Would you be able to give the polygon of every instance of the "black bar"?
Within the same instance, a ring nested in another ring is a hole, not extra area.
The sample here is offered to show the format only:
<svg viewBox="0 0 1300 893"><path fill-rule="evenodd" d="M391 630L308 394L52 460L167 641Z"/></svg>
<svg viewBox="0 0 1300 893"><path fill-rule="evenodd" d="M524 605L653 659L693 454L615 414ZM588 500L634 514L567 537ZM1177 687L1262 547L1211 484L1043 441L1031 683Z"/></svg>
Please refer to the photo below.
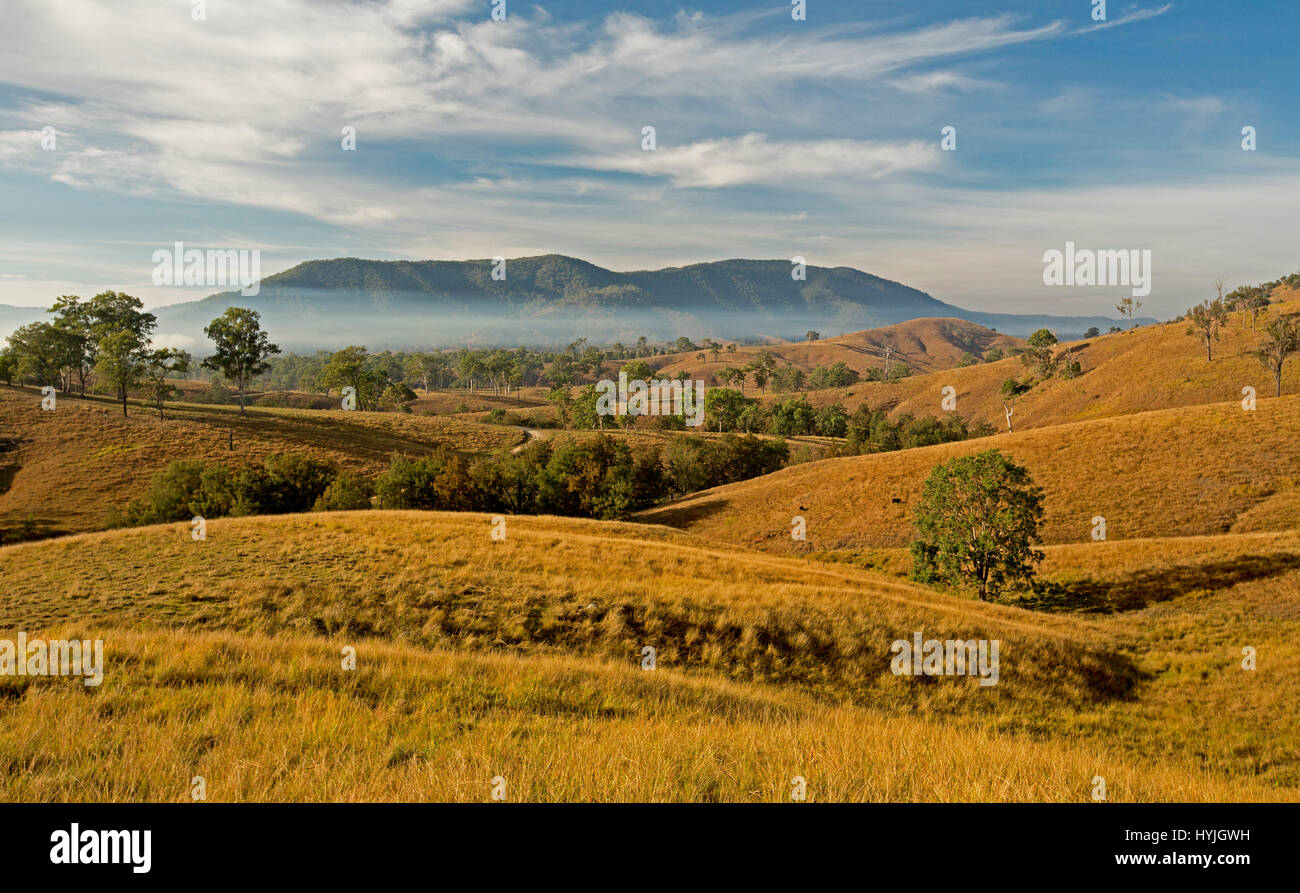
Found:
<svg viewBox="0 0 1300 893"><path fill-rule="evenodd" d="M32 875L50 879L114 878L124 883L267 879L336 883L349 877L377 881L407 872L452 884L449 871L479 873L484 881L604 878L610 887L676 884L687 865L693 882L714 879L732 886L745 877L768 882L781 875L828 879L842 871L879 882L906 877L957 880L962 872L990 880L989 871L1050 871L1054 877L1084 878L1124 874L1183 880L1194 873L1227 882L1259 867L1275 874L1289 867L1294 807L1272 804L822 805L552 805L487 803L474 805L372 804L84 804L2 805L0 813L5 831L0 858L7 881ZM80 830L150 830L150 871L136 874L128 857L120 864L52 864L52 834L69 831L75 822ZM1180 856L1211 857L1209 865L1163 861ZM1198 839L1197 832L1235 832L1237 839ZM1155 865L1118 864L1129 856L1154 857ZM1164 839L1135 839L1135 832L1165 834ZM1224 864L1221 859L1245 857L1246 864Z"/></svg>

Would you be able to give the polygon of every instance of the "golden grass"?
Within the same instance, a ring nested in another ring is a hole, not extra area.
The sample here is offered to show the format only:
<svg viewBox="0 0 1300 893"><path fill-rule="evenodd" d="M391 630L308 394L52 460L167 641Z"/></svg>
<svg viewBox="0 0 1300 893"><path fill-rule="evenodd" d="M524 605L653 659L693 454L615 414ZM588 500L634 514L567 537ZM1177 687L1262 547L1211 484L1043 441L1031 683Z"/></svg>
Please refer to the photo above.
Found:
<svg viewBox="0 0 1300 893"><path fill-rule="evenodd" d="M660 663L747 681L796 684L829 697L963 711L1002 701L1090 704L1124 696L1135 682L1130 665L1087 622L978 604L848 567L830 567L703 545L674 531L556 518L510 518L505 542L490 540L490 515L371 511L209 520L206 542L192 542L187 524L164 525L13 546L0 551L7 586L2 617L16 629L70 622L141 624L275 634L299 632L376 637L428 646L594 655L636 663L646 644L658 649ZM918 630L939 638L1003 640L1003 681L973 701L969 686L910 685L889 672L889 644Z"/></svg>
<svg viewBox="0 0 1300 893"><path fill-rule="evenodd" d="M1092 746L1001 734L993 722L975 720L965 727L810 701L792 692L576 658L426 652L407 646L369 641L359 647L356 671L341 670L341 640L104 630L110 662L104 684L95 692L70 679L40 680L27 685L22 697L0 702L0 801L187 801L194 776L203 776L208 801L489 801L495 776L504 777L509 801L789 801L793 776L806 779L808 801L1088 801L1094 774L1106 776L1110 801L1293 799L1258 781L1209 776L1174 765L1120 756ZM63 635L91 634L81 627Z"/></svg>
<svg viewBox="0 0 1300 893"><path fill-rule="evenodd" d="M490 541L488 516L413 512L365 512L210 521L207 542L192 542L184 524L103 533L0 548L6 627L104 636L108 653L105 686L93 692L74 680L0 680L0 796L16 799L185 799L192 774L205 775L211 799L487 799L493 775L506 776L510 800L786 800L792 775L807 778L811 800L1087 800L1093 775L1105 776L1112 800L1295 800L1300 768L1294 704L1300 692L1300 535L1284 534L1049 547L1049 576L1123 584L1148 567L1180 582L1170 599L1092 619L974 603L859 568L713 546L663 528L551 518L510 518L505 542ZM929 636L993 637L1003 641L1002 681L984 690L965 679L905 680L888 673L888 643L919 628ZM338 654L345 643L358 648L358 671L343 673ZM1242 645L1259 648L1259 670L1238 667ZM658 670L637 669L644 644L658 648Z"/></svg>
<svg viewBox="0 0 1300 893"><path fill-rule="evenodd" d="M1109 540L1300 527L1300 395L1259 400L1255 412L1246 412L1236 403L1179 408L1057 426L897 452L826 460L784 469L770 475L709 490L639 514L639 518L688 530L710 539L783 553L902 545L911 539L911 510L932 467L953 457L997 447L1028 468L1037 484L1046 490L1043 541L1053 543L1090 541L1093 517L1105 517ZM797 515L807 518L807 542L791 538L791 518Z"/></svg>

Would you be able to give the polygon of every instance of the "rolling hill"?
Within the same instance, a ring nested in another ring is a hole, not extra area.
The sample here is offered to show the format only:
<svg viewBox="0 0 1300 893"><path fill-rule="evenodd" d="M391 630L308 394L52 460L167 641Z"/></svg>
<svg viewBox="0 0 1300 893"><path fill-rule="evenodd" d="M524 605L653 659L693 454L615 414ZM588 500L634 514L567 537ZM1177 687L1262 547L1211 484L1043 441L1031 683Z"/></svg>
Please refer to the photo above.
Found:
<svg viewBox="0 0 1300 893"><path fill-rule="evenodd" d="M847 565L821 565L705 543L663 528L551 518L510 518L506 540L492 542L487 515L363 512L218 520L198 544L182 524L70 537L0 549L5 625L62 637L102 637L107 645L104 685L28 677L0 679L0 753L10 771L0 774L6 799L185 800L193 775L204 775L211 800L314 800L326 784L333 799L487 800L495 775L506 778L512 800L787 800L791 775L805 776L813 800L1088 800L1094 775L1106 774L1112 800L1290 799L1295 797L1298 758L1281 707L1296 693L1295 604L1278 598L1297 577L1238 583L1232 597L1189 593L1150 611L1097 621L969 602ZM1001 682L988 689L959 678L916 684L889 672L889 642L912 632L1001 639ZM1257 674L1240 673L1231 654L1245 634L1270 658ZM638 670L646 644L657 650L655 671ZM356 671L340 666L344 646L356 648ZM1295 554L1295 536L1270 546Z"/></svg>
<svg viewBox="0 0 1300 893"><path fill-rule="evenodd" d="M884 367L878 350L886 343L896 348L890 362L900 362L921 373L954 367L964 354L971 353L978 357L993 347L1007 352L1024 344L1023 339L1001 334L985 327L959 319L939 318L921 318L894 325L819 340L763 345L738 346L733 350L719 350L715 360L713 350L699 350L668 354L650 361L658 373L671 377L684 370L694 378L706 378L728 367L742 367L767 355L780 367L787 364L807 372L819 366L828 367L840 361L864 377L869 369Z"/></svg>
<svg viewBox="0 0 1300 893"><path fill-rule="evenodd" d="M107 512L141 496L153 475L177 459L206 459L233 465L259 462L272 453L305 452L361 473L376 473L387 467L394 451L425 456L440 444L468 453L502 451L523 441L519 428L441 416L250 407L243 417L235 407L197 404L168 404L165 422L143 405L134 405L126 419L111 400L60 395L55 412L41 412L39 390L28 388L0 388L0 534L33 525L32 535L45 536L102 529Z"/></svg>
<svg viewBox="0 0 1300 893"><path fill-rule="evenodd" d="M1262 366L1254 354L1264 339L1262 316L1254 330L1235 316L1213 344L1213 361L1206 361L1204 342L1186 333L1186 323L1156 324L1056 346L1059 355L1069 349L1080 362L1084 373L1073 379L1054 377L1038 384L1014 403L1013 425L1018 430L1169 408L1241 401L1244 387L1253 387L1260 402L1274 395L1272 374ZM852 410L861 405L887 409L893 417L907 412L917 416L940 414L944 387L951 386L956 390L957 412L968 419L985 421L1004 431L1006 422L1000 388L1006 379L1024 379L1028 372L1018 357L922 374L887 383L864 382L847 387L807 392L808 401L817 407L838 402ZM1280 288L1271 314L1300 314L1300 291ZM1300 360L1290 359L1283 375L1283 394L1300 391ZM759 396L752 387L746 394Z"/></svg>
<svg viewBox="0 0 1300 893"><path fill-rule="evenodd" d="M1051 544L1088 541L1094 516L1106 518L1108 539L1290 529L1300 526L1300 394L1259 400L1256 411L1247 412L1236 402L1162 410L1061 425L903 451L824 460L791 467L763 477L709 490L639 514L644 521L677 527L714 540L784 553L818 550L902 545L911 538L911 510L932 467L953 457L996 447L1029 469L1036 483L1046 490L1043 539ZM807 518L807 543L791 539L792 517Z"/></svg>

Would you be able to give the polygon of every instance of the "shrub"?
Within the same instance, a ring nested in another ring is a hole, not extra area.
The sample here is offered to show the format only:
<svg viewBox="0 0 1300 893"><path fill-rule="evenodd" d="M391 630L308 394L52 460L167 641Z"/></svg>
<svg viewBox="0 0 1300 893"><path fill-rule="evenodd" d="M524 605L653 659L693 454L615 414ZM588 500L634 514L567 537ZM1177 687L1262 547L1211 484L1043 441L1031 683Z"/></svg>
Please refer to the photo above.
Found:
<svg viewBox="0 0 1300 893"><path fill-rule="evenodd" d="M316 501L313 507L314 511L343 511L367 509L371 507L371 502L374 490L373 485L366 479L348 470L344 470L339 473Z"/></svg>

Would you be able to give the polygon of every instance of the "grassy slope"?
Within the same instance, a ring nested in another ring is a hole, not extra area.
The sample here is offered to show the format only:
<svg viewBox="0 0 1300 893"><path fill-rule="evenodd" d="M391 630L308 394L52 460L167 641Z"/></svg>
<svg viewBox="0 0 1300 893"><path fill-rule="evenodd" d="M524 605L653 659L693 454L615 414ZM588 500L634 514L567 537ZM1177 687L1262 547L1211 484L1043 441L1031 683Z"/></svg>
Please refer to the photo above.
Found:
<svg viewBox="0 0 1300 893"><path fill-rule="evenodd" d="M642 520L683 528L711 539L782 552L902 545L911 537L910 511L932 466L953 457L996 447L1030 469L1037 484L1046 490L1045 543L1090 541L1093 516L1106 517L1108 539L1288 529L1300 524L1300 395L1259 399L1255 412L1245 412L1237 402L1149 412L897 452L826 460L788 468L768 476L710 490L640 514ZM791 518L799 514L807 519L807 543L791 540Z"/></svg>
<svg viewBox="0 0 1300 893"><path fill-rule="evenodd" d="M0 529L14 529L29 517L43 533L79 532L101 528L106 512L141 495L153 475L175 459L205 459L233 464L258 461L273 452L304 451L359 471L376 472L386 467L394 450L422 456L440 442L472 453L504 449L522 441L518 428L482 424L465 420L392 413L250 408L242 418L234 407L193 404L170 405L164 421L140 406L132 406L126 419L118 407L108 401L60 396L55 412L41 412L38 390L0 387L0 437L17 439L18 449L0 453ZM228 451L230 432L234 434L235 452Z"/></svg>
<svg viewBox="0 0 1300 893"><path fill-rule="evenodd" d="M1051 379L1016 401L1013 420L1016 430L1170 408L1240 400L1243 386L1253 386L1261 398L1274 394L1274 379L1253 354L1265 337L1262 328L1265 318L1258 320L1258 332L1242 326L1239 314L1214 344L1214 361L1206 362L1203 341L1186 333L1186 323L1156 325L1061 346L1082 347L1076 355L1086 374L1072 380ZM1024 377L1026 369L1018 357L995 362L919 375L893 383L862 383L846 388L809 392L808 397L815 407L839 401L851 410L864 403L874 408L889 407L894 415L907 412L920 416L941 414L942 388L952 385L957 391L957 412L970 419L984 420L1004 431L1006 424L999 391L1004 380ZM1273 313L1300 313L1300 294L1284 288L1277 293ZM1300 359L1291 358L1283 378L1283 394L1300 392Z"/></svg>
<svg viewBox="0 0 1300 893"><path fill-rule="evenodd" d="M661 528L544 518L511 518L505 543L490 541L486 516L374 512L211 521L206 542L192 542L183 524L98 534L3 548L3 617L15 628L105 637L108 675L99 691L70 680L0 680L0 796L19 799L184 799L191 774L205 775L212 799L486 799L493 774L507 776L511 799L785 799L792 775L807 777L811 799L1087 799L1092 775L1105 775L1112 799L1272 799L1293 797L1300 772L1289 708L1297 693L1295 576L1238 581L1228 593L1190 592L1142 611L1090 620L970 603L859 569L713 547ZM888 642L915 631L1002 639L1002 683L984 690L966 680L902 680L888 673ZM1114 542L1115 560L1092 569L1102 577L1151 557ZM1239 551L1296 554L1300 544L1294 536L1242 544ZM1234 666L1243 642L1260 648L1260 670L1247 674ZM644 643L658 647L659 670L635 669ZM338 655L346 643L358 648L359 670L342 673ZM1196 560L1197 548L1174 546L1175 561Z"/></svg>
<svg viewBox="0 0 1300 893"><path fill-rule="evenodd" d="M923 318L891 326L861 331L816 341L739 347L734 351L721 350L716 361L710 349L671 354L650 360L657 371L670 377L683 370L690 372L693 378L704 378L728 367L742 367L767 354L777 361L778 367L788 363L805 371L842 362L864 376L869 369L883 367L883 362L876 353L877 345L886 342L893 343L899 352L894 357L915 370L924 372L953 367L964 352L971 351L978 356L995 345L1007 352L1011 347L1023 344L1023 339L1000 334L972 323L957 319ZM705 360L697 359L700 352L705 354Z"/></svg>

